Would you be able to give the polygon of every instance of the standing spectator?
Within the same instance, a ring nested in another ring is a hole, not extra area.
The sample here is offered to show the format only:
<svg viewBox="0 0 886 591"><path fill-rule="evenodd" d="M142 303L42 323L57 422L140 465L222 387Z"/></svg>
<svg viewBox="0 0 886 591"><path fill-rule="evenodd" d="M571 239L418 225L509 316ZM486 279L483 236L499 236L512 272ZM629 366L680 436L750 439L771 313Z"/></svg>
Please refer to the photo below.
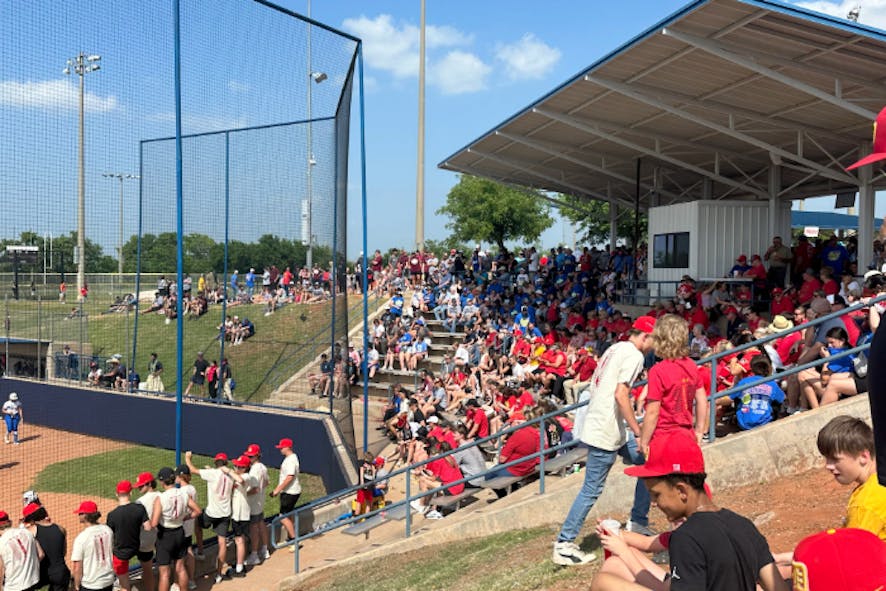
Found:
<svg viewBox="0 0 886 591"><path fill-rule="evenodd" d="M99 524L101 515L95 502L91 501L83 501L75 512L79 517L80 523L86 526L74 540L71 558L74 584L74 588L83 591L111 591L115 578L112 553L113 533L107 525Z"/></svg>
<svg viewBox="0 0 886 591"><path fill-rule="evenodd" d="M219 372L219 368L216 360L213 359L210 363L205 373L205 375L208 387L208 392L209 396L214 402L218 402L218 396L219 392L218 388Z"/></svg>
<svg viewBox="0 0 886 591"><path fill-rule="evenodd" d="M43 551L35 537L28 529L20 528L13 528L9 515L5 511L0 511L0 555L0 581L6 591L29 591L37 588L40 578L40 562L43 557Z"/></svg>
<svg viewBox="0 0 886 591"><path fill-rule="evenodd" d="M194 385L198 387L200 396L206 396L205 383L205 377L206 371L209 365L204 358L204 355L202 351L198 351L193 366L192 375L184 394L189 395L191 390Z"/></svg>
<svg viewBox="0 0 886 591"><path fill-rule="evenodd" d="M254 566L270 557L269 548L269 533L267 525L264 520L265 491L269 484L269 476L267 467L261 462L261 450L258 444L250 444L243 454L250 459L251 465L249 473L255 482L251 490L247 492L250 509L250 538L252 545L252 552L246 560L246 566Z"/></svg>
<svg viewBox="0 0 886 591"><path fill-rule="evenodd" d="M793 250L793 283L798 286L802 281L802 275L805 270L811 267L815 264L815 247L809 241L805 235L800 235L797 244Z"/></svg>
<svg viewBox="0 0 886 591"><path fill-rule="evenodd" d="M142 569L142 582L146 589L153 589L155 585L155 580L153 567L157 535L156 528L151 527L149 522L147 528L142 528L139 532L139 550L137 555ZM160 493L156 491L156 480L151 472L143 472L138 475L134 486L140 491L140 497L135 501L143 507L147 520L149 520L153 509L154 502Z"/></svg>
<svg viewBox="0 0 886 591"><path fill-rule="evenodd" d="M553 562L562 565L584 564L594 559L594 555L583 552L574 542L591 508L603 490L609 472L619 453L635 464L642 464L643 460L636 441L641 432L630 402L630 388L643 369L644 355L652 349L651 334L655 324L655 318L642 316L635 321L628 333L628 340L609 346L592 378L590 400L583 420L575 425L576 436L589 447L583 485L571 507L554 545ZM649 497L642 482L638 482L630 520L640 526L648 523Z"/></svg>
<svg viewBox="0 0 886 591"><path fill-rule="evenodd" d="M245 281L246 291L249 298L251 300L254 294L255 290L255 272L254 268L250 268L249 272L245 276Z"/></svg>
<svg viewBox="0 0 886 591"><path fill-rule="evenodd" d="M39 586L46 586L49 591L68 591L70 584L71 574L65 561L67 550L66 531L60 525L52 523L45 508L35 501L26 505L23 509L23 519L25 527L34 535L44 556L40 559L40 577Z"/></svg>
<svg viewBox="0 0 886 591"><path fill-rule="evenodd" d="M131 503L132 485L127 479L116 484L116 494L118 501L118 506L109 513L106 521L113 533L113 567L118 579L120 587L126 591L132 588L129 576L129 565L132 558L140 554L140 537L145 523L149 521L149 516L142 503ZM143 583L148 584L143 575Z"/></svg>
<svg viewBox="0 0 886 591"><path fill-rule="evenodd" d="M229 301L233 300L237 300L239 297L239 287L238 280L239 274L236 268L230 278L230 282L231 296L227 298Z"/></svg>
<svg viewBox="0 0 886 591"><path fill-rule="evenodd" d="M4 443L10 444L10 434L12 437L12 444L19 445L18 431L23 418L22 405L16 392L10 392L8 400L3 403L2 410L6 426L6 432L4 436Z"/></svg>
<svg viewBox="0 0 886 591"><path fill-rule="evenodd" d="M184 489L176 488L174 471L168 467L163 467L158 471L157 478L163 486L163 491L155 500L150 524L158 530L157 559L159 570L159 582L158 591L169 591L172 583L173 572L179 589L184 590L189 582L186 563L189 544L184 534L184 521L195 519L202 511Z"/></svg>
<svg viewBox="0 0 886 591"><path fill-rule="evenodd" d="M786 279L787 268L793 258L793 254L790 248L784 245L780 236L775 236L772 243L765 253L763 258L769 263L769 268L767 274L770 287L775 288L784 288Z"/></svg>
<svg viewBox="0 0 886 591"><path fill-rule="evenodd" d="M298 456L293 450L293 440L288 438L282 438L276 447L284 457L279 473L279 483L270 493L271 498L280 495L280 508L281 522L289 535L289 540L294 540L296 536L293 519L289 514L294 510L301 492L299 477L300 468ZM295 552L294 542L290 547L290 551Z"/></svg>
<svg viewBox="0 0 886 591"><path fill-rule="evenodd" d="M828 240L821 252L822 267L832 267L834 277L842 275L843 269L848 266L850 259L849 254L845 247L837 241L837 235L832 235Z"/></svg>
<svg viewBox="0 0 886 591"><path fill-rule="evenodd" d="M224 357L218 371L218 379L223 399L225 404L229 404L233 402L233 392L235 388L235 382L232 375L230 364L227 358Z"/></svg>
<svg viewBox="0 0 886 591"><path fill-rule="evenodd" d="M148 367L148 377L145 388L148 392L165 392L165 387L161 377L163 370L163 364L159 361L157 352L151 352Z"/></svg>
<svg viewBox="0 0 886 591"><path fill-rule="evenodd" d="M247 552L247 539L249 535L250 523L250 509L247 495L249 490L257 484L254 478L248 472L251 463L248 457L241 455L231 463L236 467L232 475L235 481L232 500L232 526L235 544L236 563L233 576L238 577L245 576L244 564Z"/></svg>
<svg viewBox="0 0 886 591"><path fill-rule="evenodd" d="M188 547L187 567L189 580L188 588L192 590L196 588L195 577L195 559L198 558L202 560L205 556L203 552L203 535L202 528L196 526L196 520L192 519L184 522L183 528ZM199 506L198 495L195 487L191 483L192 476L189 468L185 465L180 465L175 469L176 485L186 492L189 497ZM192 543L196 537L196 551L192 550Z"/></svg>
<svg viewBox="0 0 886 591"><path fill-rule="evenodd" d="M214 456L214 468L197 469L192 462L192 452L188 450L185 454L186 464L191 473L200 477L207 483L207 493L208 501L204 516L203 524L213 531L218 538L218 548L216 584L220 583L225 577L230 575L232 570L226 562L226 546L232 511L232 502L234 478L231 470L227 466L228 458L226 454L220 452Z"/></svg>

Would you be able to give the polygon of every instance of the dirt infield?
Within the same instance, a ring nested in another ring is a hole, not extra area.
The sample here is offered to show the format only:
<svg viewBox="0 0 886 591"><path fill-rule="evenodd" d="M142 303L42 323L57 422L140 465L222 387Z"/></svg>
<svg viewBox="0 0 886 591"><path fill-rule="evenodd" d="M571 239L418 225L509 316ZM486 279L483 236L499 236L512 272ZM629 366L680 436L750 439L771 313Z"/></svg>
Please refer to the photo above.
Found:
<svg viewBox="0 0 886 591"><path fill-rule="evenodd" d="M25 422L20 432L22 445L17 446L0 444L0 510L6 511L14 521L21 517L22 493L30 488L38 474L50 464L123 448L130 445L125 443L37 426ZM82 499L80 495L38 491L40 498L53 520L72 532L79 531L78 517L72 513ZM104 515L116 505L115 500L109 499L95 499Z"/></svg>

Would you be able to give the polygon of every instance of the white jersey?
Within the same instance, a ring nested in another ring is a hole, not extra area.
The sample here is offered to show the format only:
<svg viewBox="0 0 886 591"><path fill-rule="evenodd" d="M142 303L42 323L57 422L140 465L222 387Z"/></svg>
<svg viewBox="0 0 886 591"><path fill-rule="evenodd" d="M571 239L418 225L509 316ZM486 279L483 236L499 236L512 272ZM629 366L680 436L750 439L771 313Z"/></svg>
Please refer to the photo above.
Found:
<svg viewBox="0 0 886 591"><path fill-rule="evenodd" d="M0 538L0 559L3 563L5 571L5 579L3 588L7 591L22 591L35 585L39 580L39 564L36 539L27 529L17 528L8 528Z"/></svg>
<svg viewBox="0 0 886 591"><path fill-rule="evenodd" d="M219 518L230 517L232 513L232 495L234 482L232 478L217 468L211 469L201 469L199 472L200 477L207 482L207 487L208 503L205 513L212 518Z"/></svg>
<svg viewBox="0 0 886 591"><path fill-rule="evenodd" d="M112 556L113 532L107 525L97 524L86 528L74 540L71 560L75 562L82 562L83 575L81 583L82 587L93 589L101 589L111 586L115 579Z"/></svg>
<svg viewBox="0 0 886 591"><path fill-rule="evenodd" d="M249 471L249 475L256 479L254 486L258 489L252 494L248 495L247 499L249 503L251 515L264 514L265 495L266 489L269 483L269 476L267 468L262 462L258 461L251 466Z"/></svg>
<svg viewBox="0 0 886 591"><path fill-rule="evenodd" d="M282 484L287 476L294 476L293 481L280 492L292 495L301 494L301 487L298 479L300 467L297 455L295 452L285 457L282 463L279 474L279 483Z"/></svg>
<svg viewBox="0 0 886 591"><path fill-rule="evenodd" d="M186 518L190 512L188 505L189 496L187 492L178 488L171 488L164 491L159 495L161 512L159 524L166 529L171 529L182 527Z"/></svg>
<svg viewBox="0 0 886 591"><path fill-rule="evenodd" d="M181 485L180 490L184 491L192 501L199 505L197 498L197 490L192 484ZM194 529L195 519L185 520L183 526L184 530L184 534L187 538L194 534Z"/></svg>
<svg viewBox="0 0 886 591"><path fill-rule="evenodd" d="M2 407L2 411L4 415L15 416L19 413L22 404L18 401L6 400Z"/></svg>
<svg viewBox="0 0 886 591"><path fill-rule="evenodd" d="M139 550L142 552L153 552L156 546L157 534L156 529L144 530L143 527L140 531L140 546ZM144 507L147 515L151 517L153 513L154 505L154 500L161 494L156 491L150 491L140 496L136 501Z"/></svg>
<svg viewBox="0 0 886 591"><path fill-rule="evenodd" d="M589 390L590 396L580 438L585 444L612 452L618 449L627 442L625 423L615 397L616 388L621 384L631 385L637 378L643 368L644 356L632 343L626 341L614 344L605 351L591 379Z"/></svg>
<svg viewBox="0 0 886 591"><path fill-rule="evenodd" d="M243 479L243 483L235 483L232 500L232 519L235 521L246 522L250 520L251 512L247 493L248 489L257 485L256 479L248 473L242 474Z"/></svg>

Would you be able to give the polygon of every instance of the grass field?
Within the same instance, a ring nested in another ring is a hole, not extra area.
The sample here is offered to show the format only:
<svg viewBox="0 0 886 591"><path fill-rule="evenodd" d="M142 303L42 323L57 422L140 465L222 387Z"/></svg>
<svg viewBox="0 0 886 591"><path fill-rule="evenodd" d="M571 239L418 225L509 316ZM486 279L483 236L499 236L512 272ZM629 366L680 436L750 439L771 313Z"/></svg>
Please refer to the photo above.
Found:
<svg viewBox="0 0 886 591"><path fill-rule="evenodd" d="M88 497L115 498L115 485L121 480L127 479L134 482L140 472L149 471L155 474L163 466L175 467L174 451L142 446L133 446L120 450L92 455L49 465L35 476L32 488L39 491L79 494ZM320 477L302 474L299 479L302 486L302 493L298 504L303 504L327 494ZM196 476L192 481L198 492L198 501L204 508L207 499L205 482ZM279 498L267 498L265 508L266 516L279 513ZM204 456L194 456L193 462L197 468L212 464L211 458ZM279 471L275 468L269 468L271 483L277 483Z"/></svg>

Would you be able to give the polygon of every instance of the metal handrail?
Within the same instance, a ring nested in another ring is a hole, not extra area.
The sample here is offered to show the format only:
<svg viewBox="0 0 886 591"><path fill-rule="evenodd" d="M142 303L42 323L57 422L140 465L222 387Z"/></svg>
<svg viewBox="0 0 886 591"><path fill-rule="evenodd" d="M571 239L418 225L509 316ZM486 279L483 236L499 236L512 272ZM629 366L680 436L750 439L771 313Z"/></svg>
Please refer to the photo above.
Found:
<svg viewBox="0 0 886 591"><path fill-rule="evenodd" d="M545 420L568 413L587 405L589 401L579 401L527 421L520 425L508 427L486 437L477 439L460 447L394 471L377 480L387 480L406 473L406 498L381 509L335 522L328 526L302 535L299 531L300 513L336 502L375 482L352 486L307 503L284 515L277 515L270 524L272 544L275 548L294 545L295 561L295 571L299 572L299 542L370 517L400 506L407 505L413 500L439 492L452 486L485 476L500 468L514 465L539 457L539 490L542 495L545 490L545 456L551 452L579 445L580 441L576 440L550 448L545 447ZM411 494L411 471L467 448L474 447L527 427L538 424L541 450L505 464L498 464L482 472L419 494L415 496ZM741 387L735 386L720 392L716 392L716 361L722 357L755 348L761 344L782 338L788 334L820 325L830 320L886 300L886 293L838 311L833 312L792 328L710 356L699 360L695 360L695 364L712 363L712 391L708 398L711 415L710 442L715 440L716 407L715 400L753 386L788 376L825 363L831 360L843 358L869 349L869 343L849 349L825 358L821 358L756 380ZM296 537L282 544L277 543L277 532L283 518L293 519ZM406 537L411 536L411 511L407 506L406 527ZM635 386L646 385L644 381L635 382Z"/></svg>

